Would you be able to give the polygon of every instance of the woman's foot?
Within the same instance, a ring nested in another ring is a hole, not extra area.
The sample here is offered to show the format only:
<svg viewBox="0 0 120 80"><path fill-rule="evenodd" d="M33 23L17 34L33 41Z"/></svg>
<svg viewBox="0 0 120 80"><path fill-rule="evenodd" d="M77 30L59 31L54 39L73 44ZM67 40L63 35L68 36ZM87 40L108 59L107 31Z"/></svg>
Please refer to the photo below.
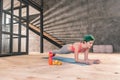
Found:
<svg viewBox="0 0 120 80"><path fill-rule="evenodd" d="M100 64L102 62L99 60L94 60L94 64Z"/></svg>
<svg viewBox="0 0 120 80"><path fill-rule="evenodd" d="M53 54L53 58L55 55L57 54Z"/></svg>
<svg viewBox="0 0 120 80"><path fill-rule="evenodd" d="M88 65L92 65L93 63L93 61L87 61L86 64Z"/></svg>
<svg viewBox="0 0 120 80"><path fill-rule="evenodd" d="M93 62L93 64L100 64L102 62L98 59L90 59L88 60Z"/></svg>

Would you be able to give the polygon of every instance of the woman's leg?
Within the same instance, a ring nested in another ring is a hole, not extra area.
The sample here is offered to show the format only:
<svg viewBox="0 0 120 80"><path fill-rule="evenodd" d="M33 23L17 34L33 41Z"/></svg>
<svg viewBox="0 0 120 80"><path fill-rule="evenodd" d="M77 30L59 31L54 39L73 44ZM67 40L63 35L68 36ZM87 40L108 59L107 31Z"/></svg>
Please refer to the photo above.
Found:
<svg viewBox="0 0 120 80"><path fill-rule="evenodd" d="M68 49L68 46L70 45L64 45L61 49L57 50L53 50L52 53L55 54L67 54L72 52Z"/></svg>

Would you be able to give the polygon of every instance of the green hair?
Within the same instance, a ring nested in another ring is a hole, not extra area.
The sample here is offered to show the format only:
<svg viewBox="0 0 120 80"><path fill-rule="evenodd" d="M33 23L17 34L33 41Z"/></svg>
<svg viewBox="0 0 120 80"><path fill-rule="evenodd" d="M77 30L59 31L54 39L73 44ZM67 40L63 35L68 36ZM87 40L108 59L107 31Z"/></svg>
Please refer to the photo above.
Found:
<svg viewBox="0 0 120 80"><path fill-rule="evenodd" d="M83 39L83 40L87 42L92 41L96 40L95 39L93 35L85 35Z"/></svg>

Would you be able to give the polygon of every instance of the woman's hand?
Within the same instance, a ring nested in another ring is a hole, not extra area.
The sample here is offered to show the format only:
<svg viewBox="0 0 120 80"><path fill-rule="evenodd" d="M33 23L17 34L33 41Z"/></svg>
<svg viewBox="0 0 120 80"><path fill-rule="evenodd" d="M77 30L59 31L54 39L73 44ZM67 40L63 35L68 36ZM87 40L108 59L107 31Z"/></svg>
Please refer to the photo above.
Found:
<svg viewBox="0 0 120 80"><path fill-rule="evenodd" d="M85 60L80 59L75 62L77 62L83 64L91 65L92 64L99 64L100 62L100 60L96 59L92 60L94 59L89 60L91 59Z"/></svg>
<svg viewBox="0 0 120 80"><path fill-rule="evenodd" d="M80 59L76 61L78 63L90 65L93 64L93 61L86 60Z"/></svg>
<svg viewBox="0 0 120 80"><path fill-rule="evenodd" d="M93 62L95 64L100 64L102 62L98 59L88 59L88 60Z"/></svg>

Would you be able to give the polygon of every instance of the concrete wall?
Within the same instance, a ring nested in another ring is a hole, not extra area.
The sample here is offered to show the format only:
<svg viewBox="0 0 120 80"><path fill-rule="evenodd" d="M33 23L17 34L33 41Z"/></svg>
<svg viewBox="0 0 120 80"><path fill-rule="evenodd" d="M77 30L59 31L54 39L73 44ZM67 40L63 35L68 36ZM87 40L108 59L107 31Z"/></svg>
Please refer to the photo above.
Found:
<svg viewBox="0 0 120 80"><path fill-rule="evenodd" d="M113 45L113 48L114 52L120 52L120 47L119 43L120 39L119 36L120 38L119 32L120 34L119 30L120 32L120 16L119 12L120 14L119 8L120 10L120 1L118 0L96 0L93 5L93 6L97 6L96 7L95 9L90 9L89 12L89 26L87 30L88 30L88 33L94 34L95 38L96 36L96 40L95 44L99 44L97 45L102 44L106 45L108 44ZM96 10L97 12L97 14L91 13Z"/></svg>
<svg viewBox="0 0 120 80"><path fill-rule="evenodd" d="M62 21L66 19L65 18L67 18L66 20L68 21L71 20L71 24L62 24L62 26L67 25L71 27L69 28L76 28L76 26L79 26L79 31L77 31L79 35L77 35L81 37L85 34L90 34L94 35L96 39L95 44L98 45L112 45L113 47L113 51L116 52L120 52L120 44L119 46L120 37L119 33L120 29L120 0L51 0L44 0L44 19L46 19L45 22L51 15L50 20L54 19L52 20L54 21L50 24L49 25L51 25L52 28L55 23L56 25L58 17L58 16L62 18L58 21ZM72 31L73 30L69 29L65 31L69 32L68 31L68 30L72 32ZM47 25L43 26L46 27L46 26ZM58 37L59 38L60 34ZM66 41L67 43L67 40Z"/></svg>

